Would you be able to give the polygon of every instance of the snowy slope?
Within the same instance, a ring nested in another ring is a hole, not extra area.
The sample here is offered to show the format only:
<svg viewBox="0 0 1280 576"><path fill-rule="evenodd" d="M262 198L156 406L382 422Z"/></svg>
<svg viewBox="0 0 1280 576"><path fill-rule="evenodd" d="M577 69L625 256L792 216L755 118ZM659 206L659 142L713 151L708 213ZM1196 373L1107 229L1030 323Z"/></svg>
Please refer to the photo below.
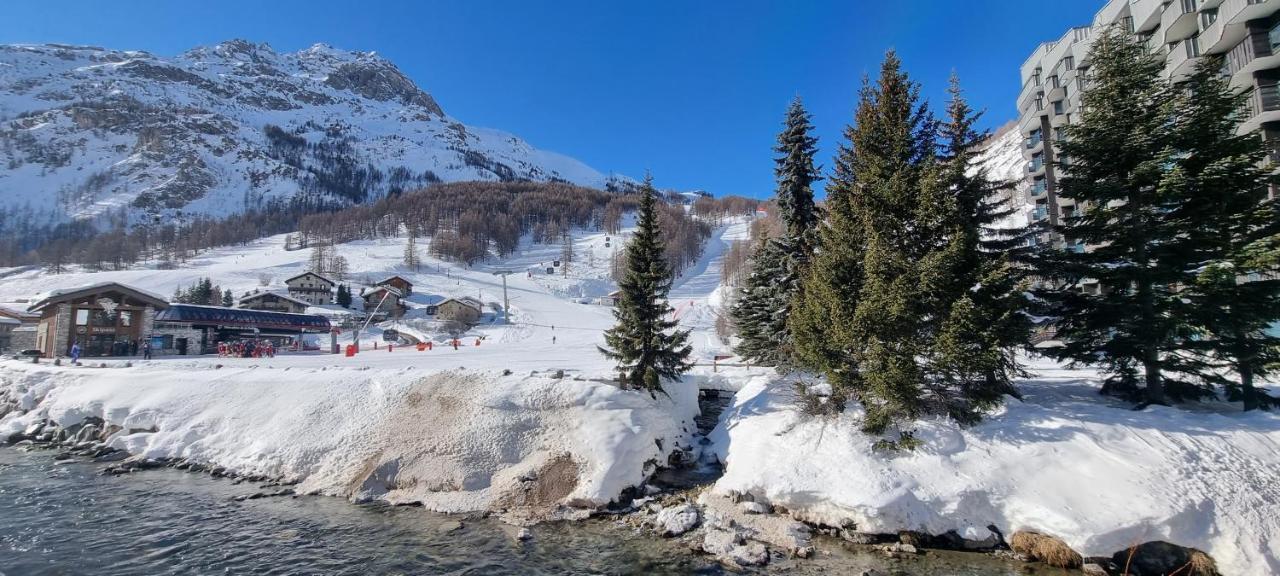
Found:
<svg viewBox="0 0 1280 576"><path fill-rule="evenodd" d="M1007 217L1004 222L997 223L996 227L1009 228L1026 226L1029 222L1034 207L1029 200L1030 183L1026 176L1026 161L1022 154L1023 148L1023 139L1015 123L1010 122L994 132L983 145L978 156L978 162L992 180L1014 183L1013 188L1007 191L1007 198L1014 212Z"/></svg>
<svg viewBox="0 0 1280 576"><path fill-rule="evenodd" d="M467 126L446 115L436 102L388 61L372 53L344 51L320 44L294 53L277 53L267 45L233 40L166 58L143 52L57 45L0 45L0 201L10 209L27 207L40 216L90 217L123 207L135 215L189 213L221 215L300 195L323 201L358 202L396 188L410 188L434 181L524 179L537 181L560 180L603 188L611 178L572 158L539 149L506 132ZM268 135L267 125L281 128Z"/></svg>

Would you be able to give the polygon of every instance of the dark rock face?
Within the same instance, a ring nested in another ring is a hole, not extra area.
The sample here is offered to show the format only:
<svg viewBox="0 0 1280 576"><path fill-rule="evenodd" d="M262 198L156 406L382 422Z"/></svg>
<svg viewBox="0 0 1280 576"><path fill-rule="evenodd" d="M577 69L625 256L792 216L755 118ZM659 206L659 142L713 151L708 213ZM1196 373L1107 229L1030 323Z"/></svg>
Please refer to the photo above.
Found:
<svg viewBox="0 0 1280 576"><path fill-rule="evenodd" d="M337 89L348 90L372 100L385 101L395 100L403 104L421 106L437 116L443 116L443 111L429 94L424 92L394 66L385 60L363 58L357 61L343 64L329 75L325 83Z"/></svg>

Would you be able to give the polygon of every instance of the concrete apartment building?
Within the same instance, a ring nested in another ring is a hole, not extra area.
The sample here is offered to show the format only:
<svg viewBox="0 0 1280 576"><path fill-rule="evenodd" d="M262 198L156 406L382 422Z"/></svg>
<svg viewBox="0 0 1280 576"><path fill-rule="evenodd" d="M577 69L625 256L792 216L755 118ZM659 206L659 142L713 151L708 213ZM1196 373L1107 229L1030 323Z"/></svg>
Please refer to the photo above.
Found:
<svg viewBox="0 0 1280 576"><path fill-rule="evenodd" d="M1252 88L1247 120L1241 128L1243 132L1257 131L1267 140L1280 142L1280 14L1280 0L1110 0L1095 16L1091 25L1071 28L1059 39L1041 44L1021 66L1022 89L1018 97L1019 131L1024 138L1023 155L1027 161L1028 201L1033 204L1032 220L1056 222L1080 209L1072 201L1058 198L1054 143L1061 138L1061 127L1079 121L1080 97L1089 63L1088 54L1094 38L1110 25L1118 25L1144 39L1154 54L1166 62L1164 74L1175 82L1188 76L1198 61L1211 54L1224 57L1223 71L1237 88ZM1037 242L1056 241L1042 236ZM1084 250L1084 246L1074 245L1069 249Z"/></svg>

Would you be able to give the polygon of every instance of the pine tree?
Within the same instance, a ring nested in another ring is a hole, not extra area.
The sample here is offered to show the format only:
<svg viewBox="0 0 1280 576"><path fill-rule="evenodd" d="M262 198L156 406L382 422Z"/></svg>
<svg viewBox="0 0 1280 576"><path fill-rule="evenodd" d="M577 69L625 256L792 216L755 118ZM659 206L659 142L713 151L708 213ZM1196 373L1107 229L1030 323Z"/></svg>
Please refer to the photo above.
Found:
<svg viewBox="0 0 1280 576"><path fill-rule="evenodd" d="M1169 103L1174 99L1170 86L1162 79L1163 61L1153 57L1140 41L1119 29L1109 29L1093 42L1089 85L1083 93L1080 123L1065 126L1059 161L1065 173L1061 179L1059 197L1076 202L1077 213L1062 219L1056 231L1061 234L1069 249L1051 249L1041 256L1040 275L1052 280L1036 292L1048 306L1063 346L1047 350L1059 359L1083 363L1099 363L1108 374L1103 391L1151 403L1166 403L1166 384L1179 384L1166 370L1167 354L1175 352L1188 314L1173 287L1184 278L1180 243L1173 241L1181 231L1167 219L1172 200L1159 188L1164 173L1175 160L1170 138ZM1192 386L1175 386L1171 391L1176 398L1202 394ZM1097 290L1084 286L1089 279L1097 282Z"/></svg>
<svg viewBox="0 0 1280 576"><path fill-rule="evenodd" d="M404 251L403 262L406 267L416 272L419 270L421 262L416 243L416 231L411 225L409 232Z"/></svg>
<svg viewBox="0 0 1280 576"><path fill-rule="evenodd" d="M1209 382L1224 386L1229 400L1242 401L1245 410L1280 406L1280 401L1257 389L1254 380L1268 375L1271 368L1280 364L1280 339L1267 331L1280 317L1280 281L1273 274L1280 262L1280 224L1275 203L1267 198L1267 185L1273 182L1263 140L1257 133L1236 134L1241 119L1238 113L1247 103L1248 93L1236 93L1220 74L1220 59L1205 59L1186 82L1175 107L1175 147L1181 152L1162 184L1166 194L1176 200L1176 207L1170 214L1171 226L1183 232L1176 239L1183 244L1191 277L1177 295L1188 302L1196 329L1193 337L1183 340L1183 347L1192 354L1190 360L1183 359L1179 368L1193 367Z"/></svg>
<svg viewBox="0 0 1280 576"><path fill-rule="evenodd" d="M605 333L606 347L598 347L607 358L616 361L620 380L625 387L648 390L652 394L661 388L660 379L675 380L693 367L689 357L693 348L687 344L688 330L675 330L677 321L667 318L673 310L666 300L673 278L666 258L664 244L659 224L652 177L647 175L641 189L637 229L626 247L625 261L626 271L619 283L621 295L613 311L617 324Z"/></svg>
<svg viewBox="0 0 1280 576"><path fill-rule="evenodd" d="M228 289L222 293L221 302L221 306L228 308L233 307L234 303L234 297L232 291Z"/></svg>
<svg viewBox="0 0 1280 576"><path fill-rule="evenodd" d="M738 355L752 362L786 369L795 365L792 337L787 324L799 288L801 276L812 255L815 229L819 218L812 187L821 177L814 163L817 139L811 135L813 127L800 99L796 97L788 108L783 131L779 135L775 150L776 203L785 234L780 238L763 240L752 254L752 271L730 311L741 341L735 349Z"/></svg>
<svg viewBox="0 0 1280 576"><path fill-rule="evenodd" d="M352 295L349 287L344 284L340 284L337 288L336 303L343 308L350 308L352 301Z"/></svg>

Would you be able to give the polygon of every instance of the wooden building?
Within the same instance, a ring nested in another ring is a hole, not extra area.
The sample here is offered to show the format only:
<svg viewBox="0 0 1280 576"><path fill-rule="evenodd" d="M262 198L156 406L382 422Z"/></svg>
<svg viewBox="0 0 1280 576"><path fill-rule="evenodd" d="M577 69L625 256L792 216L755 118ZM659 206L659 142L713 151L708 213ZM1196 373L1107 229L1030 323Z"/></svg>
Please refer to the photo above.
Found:
<svg viewBox="0 0 1280 576"><path fill-rule="evenodd" d="M142 345L142 339L151 334L157 311L166 309L169 305L162 297L115 282L108 282L77 288L54 291L31 306L30 311L39 314L35 347L47 357L68 356L73 344L78 343L84 357L130 355Z"/></svg>
<svg viewBox="0 0 1280 576"><path fill-rule="evenodd" d="M383 280L374 286L388 286L396 289L400 294L402 298L412 294L413 284L404 278L397 275Z"/></svg>
<svg viewBox="0 0 1280 576"><path fill-rule="evenodd" d="M289 295L273 292L258 292L240 298L237 302L237 308L251 310L270 311L300 314L305 313L310 303Z"/></svg>
<svg viewBox="0 0 1280 576"><path fill-rule="evenodd" d="M328 305L333 303L334 299L333 291L337 284L327 278L309 271L285 280L289 296L311 305Z"/></svg>

